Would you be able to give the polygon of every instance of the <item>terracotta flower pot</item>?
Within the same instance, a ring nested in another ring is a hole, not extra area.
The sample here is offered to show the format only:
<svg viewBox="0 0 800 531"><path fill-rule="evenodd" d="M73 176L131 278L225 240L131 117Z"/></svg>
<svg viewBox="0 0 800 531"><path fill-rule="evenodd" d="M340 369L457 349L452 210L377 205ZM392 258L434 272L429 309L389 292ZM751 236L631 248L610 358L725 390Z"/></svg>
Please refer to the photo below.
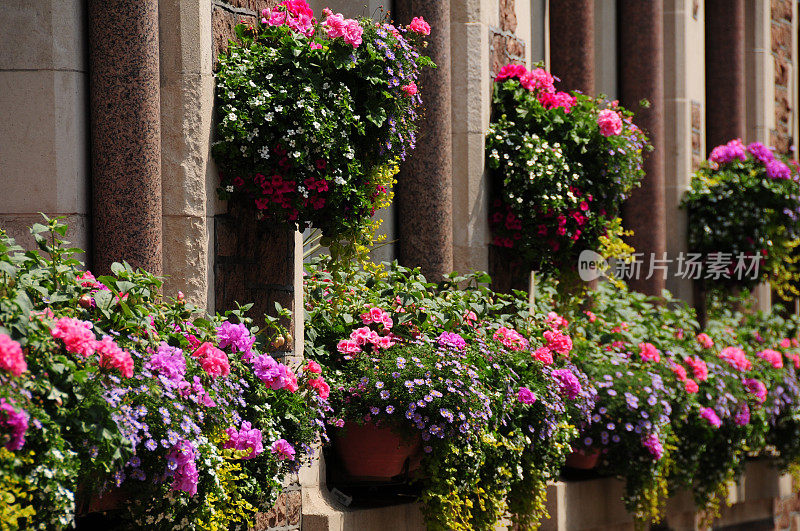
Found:
<svg viewBox="0 0 800 531"><path fill-rule="evenodd" d="M600 456L600 450L591 450L587 451L581 450L573 450L566 458L565 466L575 469L584 470L593 470L598 464Z"/></svg>
<svg viewBox="0 0 800 531"><path fill-rule="evenodd" d="M334 449L346 473L353 479L366 480L386 480L399 475L409 470L413 456L419 453L421 442L420 437L410 441L406 440L389 428L378 427L371 423L360 425L349 421L334 439Z"/></svg>

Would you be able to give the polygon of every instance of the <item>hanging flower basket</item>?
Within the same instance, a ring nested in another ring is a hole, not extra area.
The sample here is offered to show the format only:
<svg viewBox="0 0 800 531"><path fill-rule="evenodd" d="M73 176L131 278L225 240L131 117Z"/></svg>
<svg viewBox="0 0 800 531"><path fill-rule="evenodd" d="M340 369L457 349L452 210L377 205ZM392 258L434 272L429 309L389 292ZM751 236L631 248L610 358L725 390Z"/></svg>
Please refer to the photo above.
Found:
<svg viewBox="0 0 800 531"><path fill-rule="evenodd" d="M352 20L323 9L324 20L318 24L305 0L291 0L263 12L259 25L240 24L235 28L238 39L220 59L217 77L217 138L212 151L221 172L220 198L252 206L263 220L320 229L328 237L345 237L362 230L390 192L396 165L415 147L417 115L422 101L416 82L421 68L434 64L420 52L431 29L421 18L407 28L377 23L370 19Z"/></svg>
<svg viewBox="0 0 800 531"><path fill-rule="evenodd" d="M620 237L624 234L618 217L622 203L643 177L643 152L649 148L645 134L633 124L632 113L611 102L575 92L571 94L555 90L553 75L540 68L529 71L522 65L507 65L497 74L494 91L493 115L486 141L487 164L491 168L493 201L489 212L494 246L511 251L534 269L546 273L567 268L575 269L579 252L587 249L616 255L625 250Z"/></svg>
<svg viewBox="0 0 800 531"><path fill-rule="evenodd" d="M797 265L796 250L800 242L800 174L796 160L785 162L769 148L758 142L745 146L739 138L713 149L708 160L693 176L690 189L684 197L683 206L687 211L689 252L699 254L694 262L703 269L695 272L691 278L702 279L717 285L730 285L751 287L762 281L770 281L776 290L787 298L800 294L796 287L800 275Z"/></svg>

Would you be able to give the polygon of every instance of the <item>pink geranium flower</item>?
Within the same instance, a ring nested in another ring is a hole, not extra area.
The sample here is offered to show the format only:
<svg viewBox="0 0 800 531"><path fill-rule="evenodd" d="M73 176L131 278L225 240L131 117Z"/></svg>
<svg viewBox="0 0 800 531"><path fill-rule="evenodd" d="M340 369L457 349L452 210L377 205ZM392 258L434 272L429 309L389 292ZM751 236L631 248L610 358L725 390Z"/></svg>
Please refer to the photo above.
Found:
<svg viewBox="0 0 800 531"><path fill-rule="evenodd" d="M609 109L600 111L597 121L600 131L603 136L610 136L619 135L622 131L623 127L621 118L617 112Z"/></svg>
<svg viewBox="0 0 800 531"><path fill-rule="evenodd" d="M0 334L0 369L4 370L15 376L19 376L28 369L20 344L12 339L7 334Z"/></svg>
<svg viewBox="0 0 800 531"><path fill-rule="evenodd" d="M430 35L431 31L430 25L421 17L414 17L408 27L412 31L419 34L424 35Z"/></svg>
<svg viewBox="0 0 800 531"><path fill-rule="evenodd" d="M404 92L410 96L416 95L418 92L418 88L416 84L412 82L400 88L404 91Z"/></svg>
<svg viewBox="0 0 800 531"><path fill-rule="evenodd" d="M639 344L640 352L640 356L642 361L649 361L660 362L660 354L658 350L655 346L650 343L643 342Z"/></svg>
<svg viewBox="0 0 800 531"><path fill-rule="evenodd" d="M294 448L289 442L284 439L279 439L272 444L271 450L278 460L294 460L295 453L296 453Z"/></svg>

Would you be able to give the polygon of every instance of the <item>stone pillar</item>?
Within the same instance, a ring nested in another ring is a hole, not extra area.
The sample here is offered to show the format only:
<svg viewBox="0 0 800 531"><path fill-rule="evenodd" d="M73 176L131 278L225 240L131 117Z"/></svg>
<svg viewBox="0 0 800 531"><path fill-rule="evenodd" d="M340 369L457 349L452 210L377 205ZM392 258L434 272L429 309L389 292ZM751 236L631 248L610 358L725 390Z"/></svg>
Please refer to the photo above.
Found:
<svg viewBox="0 0 800 531"><path fill-rule="evenodd" d="M667 245L668 258L674 260L687 251L687 221L685 209L680 208L680 203L690 184L692 174L705 158L704 127L705 77L697 74L704 72L704 14L700 3L695 8L683 0L664 0L665 79L664 86L665 134L665 152L670 154L665 160L665 201ZM677 270L674 266L668 273L667 288L676 296L691 304L694 299L692 280L677 276Z"/></svg>
<svg viewBox="0 0 800 531"><path fill-rule="evenodd" d="M578 90L584 93L595 95L595 43L594 16L595 8L593 0L561 0L550 4L550 65L552 74L562 80L558 88L565 91Z"/></svg>
<svg viewBox="0 0 800 531"><path fill-rule="evenodd" d="M158 0L89 0L90 86L94 250L94 267L98 273L108 272L112 262L126 260L134 267L140 267L157 274L162 273L162 220L158 9Z"/></svg>
<svg viewBox="0 0 800 531"><path fill-rule="evenodd" d="M706 0L705 4L706 108L707 151L734 138L744 138L746 134L745 31L745 15L744 0Z"/></svg>
<svg viewBox="0 0 800 531"><path fill-rule="evenodd" d="M620 0L618 4L619 49L628 52L620 54L619 65L619 78L620 100L624 106L636 112L635 123L647 133L654 148L646 157L644 167L646 174L641 187L634 191L624 207L625 227L636 232L628 241L637 251L644 254L645 259L640 278L628 282L633 289L657 296L665 286L664 278L657 274L646 280L651 254L660 259L666 250L666 239L664 193L664 75L663 6L661 1ZM640 107L639 102L646 98L650 103L649 107Z"/></svg>
<svg viewBox="0 0 800 531"><path fill-rule="evenodd" d="M213 270L213 215L223 209L215 191L219 182L210 154L214 97L212 14L212 4L193 0L161 0L159 4L160 35L161 137L163 240L163 271L165 276L164 295L175 296L180 289L188 301L201 308L214 310Z"/></svg>
<svg viewBox="0 0 800 531"><path fill-rule="evenodd" d="M395 199L398 215L399 260L406 266L421 266L424 274L435 280L452 271L453 267L453 214L451 112L450 1L396 0L396 22L407 25L414 16L421 16L431 25L432 31L428 39L429 44L426 51L439 68L423 70L419 83L423 104L416 148L401 167Z"/></svg>

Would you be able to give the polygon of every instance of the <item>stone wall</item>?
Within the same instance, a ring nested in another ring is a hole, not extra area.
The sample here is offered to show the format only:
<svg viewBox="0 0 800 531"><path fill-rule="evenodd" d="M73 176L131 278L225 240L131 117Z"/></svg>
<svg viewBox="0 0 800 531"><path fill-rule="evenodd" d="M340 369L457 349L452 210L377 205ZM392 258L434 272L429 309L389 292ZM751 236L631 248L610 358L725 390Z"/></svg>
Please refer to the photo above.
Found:
<svg viewBox="0 0 800 531"><path fill-rule="evenodd" d="M0 47L0 181L3 192L0 196L0 227L29 249L35 245L27 227L43 219L39 212L64 216L69 226L68 238L74 245L87 249L90 244L88 113L88 83L86 5L82 0L40 0L35 2L6 2L0 10L0 27L4 36Z"/></svg>

